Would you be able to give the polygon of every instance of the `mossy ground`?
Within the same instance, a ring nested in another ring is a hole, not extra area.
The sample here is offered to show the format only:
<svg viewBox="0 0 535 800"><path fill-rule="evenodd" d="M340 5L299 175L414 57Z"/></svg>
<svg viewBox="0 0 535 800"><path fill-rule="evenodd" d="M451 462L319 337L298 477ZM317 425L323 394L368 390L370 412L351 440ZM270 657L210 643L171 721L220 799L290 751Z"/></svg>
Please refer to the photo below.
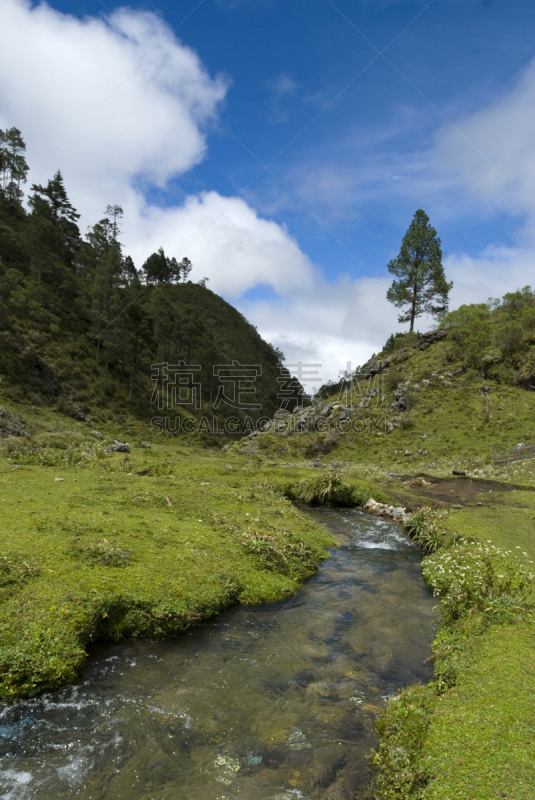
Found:
<svg viewBox="0 0 535 800"><path fill-rule="evenodd" d="M0 463L0 571L0 600L2 604L0 658L0 692L4 697L27 696L76 678L85 658L85 645L96 638L173 634L235 602L256 603L271 601L291 593L316 568L331 540L325 531L298 513L264 472L249 464L235 464L174 443L155 444L150 450L133 448L131 453L105 455L100 443L77 444L79 428L74 427L71 443L88 456L76 464L68 447L69 432L61 419L49 436L62 446L50 449L55 456L47 467L40 460L43 450L26 441L20 443L25 451L5 448ZM302 475L283 476L287 484Z"/></svg>

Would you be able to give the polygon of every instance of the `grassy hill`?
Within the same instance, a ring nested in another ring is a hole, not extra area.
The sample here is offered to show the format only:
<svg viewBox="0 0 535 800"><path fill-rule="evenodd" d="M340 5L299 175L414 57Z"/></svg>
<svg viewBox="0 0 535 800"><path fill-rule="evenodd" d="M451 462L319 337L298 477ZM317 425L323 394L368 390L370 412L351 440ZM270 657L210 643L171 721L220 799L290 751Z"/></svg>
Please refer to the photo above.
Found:
<svg viewBox="0 0 535 800"><path fill-rule="evenodd" d="M323 388L322 395L311 409L301 409L245 445L248 451L291 459L319 459L327 464L334 460L365 463L394 472L431 470L439 474L452 469L466 470L473 475L487 474L492 463L493 448L501 450L535 442L535 337L533 327L535 316L535 295L530 289L504 296L503 301L464 307L446 316L437 331L422 335L412 334L396 336L392 347L379 353L343 384ZM503 477L532 471L528 463L500 470Z"/></svg>

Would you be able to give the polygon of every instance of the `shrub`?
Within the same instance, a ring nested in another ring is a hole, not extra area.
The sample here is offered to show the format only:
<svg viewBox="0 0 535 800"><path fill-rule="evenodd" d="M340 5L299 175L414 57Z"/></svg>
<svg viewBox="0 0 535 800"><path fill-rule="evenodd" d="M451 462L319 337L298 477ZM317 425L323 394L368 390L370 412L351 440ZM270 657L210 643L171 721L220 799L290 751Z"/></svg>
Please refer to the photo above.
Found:
<svg viewBox="0 0 535 800"><path fill-rule="evenodd" d="M490 333L490 326L489 307L484 303L472 305L463 305L458 309L445 315L441 323L441 328L448 330L450 340L452 344L452 356L470 367L479 368L483 351L488 345Z"/></svg>
<svg viewBox="0 0 535 800"><path fill-rule="evenodd" d="M446 531L442 523L447 515L445 511L440 512L435 510L430 507L423 507L412 516L406 526L407 530L411 536L414 542L423 547L423 549L430 553L434 552L443 545L446 537Z"/></svg>
<svg viewBox="0 0 535 800"><path fill-rule="evenodd" d="M391 372L389 371L383 374L383 386L385 392L393 392L399 386L403 379L402 374L395 371Z"/></svg>
<svg viewBox="0 0 535 800"><path fill-rule="evenodd" d="M421 755L429 725L429 717L433 702L433 692L422 686L416 686L399 693L388 701L386 709L377 722L377 730L382 740L376 751L372 751L372 762L376 768L376 774L373 781L374 797L389 798L402 798L409 797L412 791L425 786L429 780L425 767L421 762Z"/></svg>
<svg viewBox="0 0 535 800"><path fill-rule="evenodd" d="M348 484L343 481L339 472L334 471L330 473L324 473L314 477L302 480L296 487L290 487L289 491L290 499L313 505L354 505L353 494L353 490Z"/></svg>

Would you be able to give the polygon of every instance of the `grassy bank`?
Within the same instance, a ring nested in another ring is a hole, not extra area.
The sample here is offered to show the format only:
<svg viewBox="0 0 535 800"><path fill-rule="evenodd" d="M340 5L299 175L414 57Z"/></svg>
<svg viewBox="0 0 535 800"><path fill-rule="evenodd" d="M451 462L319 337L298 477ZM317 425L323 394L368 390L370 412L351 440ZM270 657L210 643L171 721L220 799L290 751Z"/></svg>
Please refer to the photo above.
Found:
<svg viewBox="0 0 535 800"><path fill-rule="evenodd" d="M377 726L382 740L373 760L377 769L374 797L383 799L422 798L429 800L486 800L490 797L532 798L535 781L535 742L532 699L535 688L535 632L532 619L533 546L517 523L531 502L531 492L509 493L499 499L512 513L499 518L500 524L488 528L488 508L477 507L454 512L438 522L440 537L428 535L429 547L437 551L423 560L424 576L441 601L442 623L434 644L435 680L429 686L412 687L391 701ZM428 523L438 518L430 511ZM425 524L419 534L425 542Z"/></svg>
<svg viewBox="0 0 535 800"><path fill-rule="evenodd" d="M356 504L367 500L372 489L332 472L322 476L297 466L287 468L238 457L226 458L165 441L148 448L133 448L131 454L106 453L102 441L80 441L60 431L17 445L4 440L0 465L1 542L0 547L0 696L7 698L26 697L76 679L84 665L87 644L100 638L115 640L129 636L162 636L176 634L235 603L253 604L277 600L294 592L304 579L313 574L332 542L326 531L298 512L291 501Z"/></svg>

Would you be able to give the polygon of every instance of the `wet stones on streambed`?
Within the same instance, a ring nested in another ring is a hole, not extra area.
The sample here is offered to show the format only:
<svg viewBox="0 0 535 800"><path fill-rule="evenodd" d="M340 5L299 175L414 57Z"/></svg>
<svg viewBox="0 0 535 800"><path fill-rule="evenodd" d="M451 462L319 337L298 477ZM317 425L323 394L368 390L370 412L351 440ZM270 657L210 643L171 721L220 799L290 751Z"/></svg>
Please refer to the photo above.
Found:
<svg viewBox="0 0 535 800"><path fill-rule="evenodd" d="M378 502L371 498L365 503L364 509L378 516L383 516L388 517L400 523L405 524L410 519L411 515L404 507L396 507Z"/></svg>

